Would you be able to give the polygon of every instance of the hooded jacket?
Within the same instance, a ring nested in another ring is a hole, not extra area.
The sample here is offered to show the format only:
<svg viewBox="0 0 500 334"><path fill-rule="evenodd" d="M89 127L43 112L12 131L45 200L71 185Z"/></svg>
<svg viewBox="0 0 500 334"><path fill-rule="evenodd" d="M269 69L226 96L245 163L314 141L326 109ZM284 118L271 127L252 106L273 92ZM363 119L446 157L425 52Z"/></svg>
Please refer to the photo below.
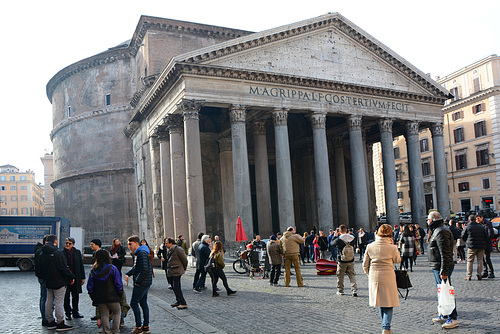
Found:
<svg viewBox="0 0 500 334"><path fill-rule="evenodd" d="M74 274L70 270L68 266L64 255L54 244L46 243L41 249L41 253L39 259L40 278L44 280L48 289L56 290L67 285L69 281L75 278Z"/></svg>
<svg viewBox="0 0 500 334"><path fill-rule="evenodd" d="M448 226L444 225L443 219L431 221L429 226L430 228L429 232L430 236L428 250L429 265L431 266L433 270L439 270L441 275L445 276L449 276L450 270L454 268L453 253L454 238Z"/></svg>
<svg viewBox="0 0 500 334"><path fill-rule="evenodd" d="M279 243L281 247L282 251L282 252L285 256L294 255L298 255L300 252L300 244L304 244L304 239L299 235L294 233L291 231L286 231L281 238Z"/></svg>
<svg viewBox="0 0 500 334"><path fill-rule="evenodd" d="M87 284L87 290L93 302L93 305L113 303L120 302L123 289L123 285L120 273L114 265L106 264L99 270L93 269L91 270Z"/></svg>
<svg viewBox="0 0 500 334"><path fill-rule="evenodd" d="M349 263L354 261L354 259L350 261L346 262L347 261L341 261L342 251L348 242L349 243L354 247L353 241L355 238L354 236L348 233L344 234L341 234L338 238L334 239L333 243L332 245L338 249L337 257L337 261L340 262L345 263Z"/></svg>
<svg viewBox="0 0 500 334"><path fill-rule="evenodd" d="M133 276L134 284L147 287L151 286L152 282L152 271L151 262L149 258L150 250L147 245L142 245L136 249L134 253L135 260L134 261L134 266L125 274L128 276Z"/></svg>

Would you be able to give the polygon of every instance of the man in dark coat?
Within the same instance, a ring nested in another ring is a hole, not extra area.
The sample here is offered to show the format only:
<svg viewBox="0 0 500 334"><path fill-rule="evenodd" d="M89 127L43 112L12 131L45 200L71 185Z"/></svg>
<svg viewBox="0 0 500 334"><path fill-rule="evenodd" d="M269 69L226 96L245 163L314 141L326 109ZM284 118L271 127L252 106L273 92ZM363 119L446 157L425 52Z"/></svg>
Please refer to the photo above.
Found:
<svg viewBox="0 0 500 334"><path fill-rule="evenodd" d="M424 248L426 232L425 231L419 224L415 224L416 231L417 230L418 230L420 237L421 237L419 241L421 246L422 254L424 254Z"/></svg>
<svg viewBox="0 0 500 334"><path fill-rule="evenodd" d="M201 293L201 287L205 286L205 282L207 273L204 268L204 266L209 258L210 252L209 243L212 241L208 235L203 235L198 250L197 267L197 271L200 271L200 275L198 280L193 290L194 292Z"/></svg>
<svg viewBox="0 0 500 334"><path fill-rule="evenodd" d="M476 222L483 225L487 233L487 242L484 257L483 263L484 269L482 274L482 278L494 278L494 271L491 260L490 255L493 249L493 240L495 236L492 224L488 219L485 219L482 213L478 213L476 217ZM488 266L489 268L489 275L488 272Z"/></svg>
<svg viewBox="0 0 500 334"><path fill-rule="evenodd" d="M448 226L444 224L443 218L439 212L433 211L428 215L429 232L430 236L429 241L428 252L429 264L432 268L436 284L436 285L441 284L442 280L448 280L451 286L451 276L454 268L453 251L454 238ZM447 318L441 314L436 318L431 319L436 323L442 323L442 327L446 329L457 328L459 325L457 318L457 312L456 307L451 314L447 315Z"/></svg>
<svg viewBox="0 0 500 334"><path fill-rule="evenodd" d="M47 298L45 306L45 314L48 322L47 329L55 329L58 331L64 331L73 329L73 327L69 326L64 323L64 298L67 284L71 285L75 284L74 275L70 270L67 264L65 256L57 247L57 237L54 235L47 235L45 244L42 248L42 253L39 258L40 276L45 282L47 290ZM55 318L53 316L55 308Z"/></svg>
<svg viewBox="0 0 500 334"><path fill-rule="evenodd" d="M39 242L35 245L34 250L35 256L34 254L35 266L35 273L38 279L40 286L40 299L39 306L41 314L42 322L42 326L47 326L48 322L45 315L45 305L47 297L47 291L45 282L41 276L41 273L39 259L42 252L42 248L46 241L46 236L44 236L42 243Z"/></svg>
<svg viewBox="0 0 500 334"><path fill-rule="evenodd" d="M198 254L199 246L201 243L201 239L205 233L201 232L200 232L197 237L196 241L192 243L191 254L194 258L196 261L196 268L197 268L194 276L193 285L193 290L195 287L197 282L198 282L201 272L201 270L198 270L198 265L197 265L199 261L198 258ZM205 288L204 284L201 288L201 290Z"/></svg>
<svg viewBox="0 0 500 334"><path fill-rule="evenodd" d="M477 279L480 280L482 279L483 262L483 258L485 251L487 247L487 241L488 237L486 231L481 224L476 221L476 215L469 215L469 222L464 229L462 233L462 238L466 243L468 249L467 256L467 269L466 280L471 280L472 275L474 258L477 258Z"/></svg>
<svg viewBox="0 0 500 334"><path fill-rule="evenodd" d="M69 285L66 291L64 301L64 307L67 320L72 320L72 314L74 318L83 318L84 316L79 313L79 295L82 291L82 286L85 282L85 273L81 251L74 247L75 243L75 238L67 237L65 244L65 248L63 252L66 257L69 268L75 277L75 284ZM72 303L70 306L70 294L72 299Z"/></svg>

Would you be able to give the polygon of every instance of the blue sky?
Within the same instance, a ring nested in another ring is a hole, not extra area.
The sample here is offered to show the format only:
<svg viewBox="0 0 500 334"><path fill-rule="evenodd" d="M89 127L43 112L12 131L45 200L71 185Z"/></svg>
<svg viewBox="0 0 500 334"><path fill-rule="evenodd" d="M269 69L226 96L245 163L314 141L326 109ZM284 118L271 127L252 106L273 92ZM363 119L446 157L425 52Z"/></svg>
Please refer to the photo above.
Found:
<svg viewBox="0 0 500 334"><path fill-rule="evenodd" d="M469 1L362 1L314 0L299 2L277 0L271 1L254 0L245 2L221 0L162 1L96 0L79 1L40 0L2 2L0 14L0 26L3 33L3 42L0 62L2 75L0 94L2 100L0 136L1 144L0 165L11 164L23 170L35 170L37 182L43 183L43 167L39 158L47 151L53 151L49 136L52 126L52 107L45 94L45 87L50 78L66 66L107 49L131 38L141 14L254 31L260 31L318 16L328 12L338 12L396 52L425 73L430 73L432 77L446 75L492 54L500 54L500 1L487 0Z"/></svg>

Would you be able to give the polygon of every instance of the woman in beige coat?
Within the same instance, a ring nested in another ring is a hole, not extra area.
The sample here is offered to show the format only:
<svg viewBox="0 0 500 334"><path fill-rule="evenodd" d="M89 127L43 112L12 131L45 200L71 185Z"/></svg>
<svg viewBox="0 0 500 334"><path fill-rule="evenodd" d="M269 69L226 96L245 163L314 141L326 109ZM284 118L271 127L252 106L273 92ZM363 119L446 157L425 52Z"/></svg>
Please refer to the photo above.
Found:
<svg viewBox="0 0 500 334"><path fill-rule="evenodd" d="M368 245L366 249L363 264L363 268L365 272L369 277L369 306L378 307L382 321L383 334L391 333L391 323L393 311L393 307L399 306L399 299L394 268L394 264L401 262L400 254L397 248L393 243L392 235L392 227L387 224L382 224L378 230L376 241Z"/></svg>

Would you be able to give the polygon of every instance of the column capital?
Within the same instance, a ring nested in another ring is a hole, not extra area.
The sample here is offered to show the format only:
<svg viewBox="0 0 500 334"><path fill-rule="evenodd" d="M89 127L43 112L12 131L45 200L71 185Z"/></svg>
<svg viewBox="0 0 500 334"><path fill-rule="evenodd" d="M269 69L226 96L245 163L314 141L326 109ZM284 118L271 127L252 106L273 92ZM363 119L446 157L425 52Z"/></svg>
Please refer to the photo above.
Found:
<svg viewBox="0 0 500 334"><path fill-rule="evenodd" d="M361 130L362 122L362 116L358 115L350 115L347 120L348 124L348 128L350 132L351 131Z"/></svg>
<svg viewBox="0 0 500 334"><path fill-rule="evenodd" d="M380 132L388 132L392 133L393 121L393 119L388 118L384 118L379 120L379 126Z"/></svg>
<svg viewBox="0 0 500 334"><path fill-rule="evenodd" d="M163 121L166 126L167 130L168 128L169 133L182 133L183 129L183 118L181 115L177 114L173 114L166 116Z"/></svg>
<svg viewBox="0 0 500 334"><path fill-rule="evenodd" d="M418 135L419 131L419 126L420 122L418 121L408 121L406 124L406 130L408 135Z"/></svg>
<svg viewBox="0 0 500 334"><path fill-rule="evenodd" d="M289 109L287 108L275 108L272 112L272 116L274 125L277 126L286 126L287 124L287 120Z"/></svg>
<svg viewBox="0 0 500 334"><path fill-rule="evenodd" d="M310 117L313 129L322 129L326 128L326 112L314 112L312 113L311 113Z"/></svg>
<svg viewBox="0 0 500 334"><path fill-rule="evenodd" d="M177 104L177 108L182 111L182 114L184 118L184 120L193 119L199 119L199 113L202 107L204 106L205 102L204 100L184 99L179 103Z"/></svg>
<svg viewBox="0 0 500 334"><path fill-rule="evenodd" d="M444 128L442 123L434 123L430 128L431 132L433 137L443 137L444 135Z"/></svg>
<svg viewBox="0 0 500 334"><path fill-rule="evenodd" d="M223 137L225 138L221 138L218 140L219 146L219 151L222 152L228 151L232 151L232 141L231 137Z"/></svg>
<svg viewBox="0 0 500 334"><path fill-rule="evenodd" d="M160 143L160 141L158 135L157 136L155 132L153 135L151 135L150 139L151 147L154 149L158 148Z"/></svg>
<svg viewBox="0 0 500 334"><path fill-rule="evenodd" d="M343 136L334 136L333 139L333 147L336 148L343 148Z"/></svg>
<svg viewBox="0 0 500 334"><path fill-rule="evenodd" d="M231 105L229 114L231 123L236 123L238 122L245 123L246 119L247 106L243 105Z"/></svg>
<svg viewBox="0 0 500 334"><path fill-rule="evenodd" d="M168 141L169 139L169 134L168 129L166 125L160 125L156 127L154 131L154 138L155 136L158 140L159 141Z"/></svg>
<svg viewBox="0 0 500 334"><path fill-rule="evenodd" d="M252 131L254 135L265 135L266 133L267 121L256 121L252 123Z"/></svg>

